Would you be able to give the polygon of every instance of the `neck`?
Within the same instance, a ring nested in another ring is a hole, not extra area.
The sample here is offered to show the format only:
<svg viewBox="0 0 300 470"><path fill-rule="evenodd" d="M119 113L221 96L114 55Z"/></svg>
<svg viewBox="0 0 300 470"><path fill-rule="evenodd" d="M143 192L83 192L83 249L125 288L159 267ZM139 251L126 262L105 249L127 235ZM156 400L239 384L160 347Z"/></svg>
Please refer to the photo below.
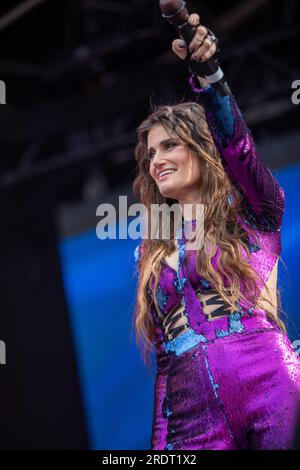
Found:
<svg viewBox="0 0 300 470"><path fill-rule="evenodd" d="M178 200L179 205L180 204L182 212L182 216L184 221L189 221L197 219L200 217L203 211L203 204L198 196L197 200L192 198L182 200Z"/></svg>

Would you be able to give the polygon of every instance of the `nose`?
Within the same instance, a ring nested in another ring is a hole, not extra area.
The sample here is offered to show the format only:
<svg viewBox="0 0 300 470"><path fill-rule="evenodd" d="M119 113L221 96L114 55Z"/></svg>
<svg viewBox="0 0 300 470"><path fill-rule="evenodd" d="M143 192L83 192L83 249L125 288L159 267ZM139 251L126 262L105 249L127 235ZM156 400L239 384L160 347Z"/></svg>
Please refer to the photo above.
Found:
<svg viewBox="0 0 300 470"><path fill-rule="evenodd" d="M154 155L152 161L152 163L155 168L159 168L164 162L165 160L162 151L162 154L160 155L158 150L157 150Z"/></svg>

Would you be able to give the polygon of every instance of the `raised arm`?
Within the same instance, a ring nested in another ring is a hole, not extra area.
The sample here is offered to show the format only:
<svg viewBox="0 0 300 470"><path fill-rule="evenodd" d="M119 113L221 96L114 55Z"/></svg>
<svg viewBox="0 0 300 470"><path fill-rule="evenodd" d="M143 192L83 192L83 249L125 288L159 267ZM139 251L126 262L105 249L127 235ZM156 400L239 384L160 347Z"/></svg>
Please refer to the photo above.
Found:
<svg viewBox="0 0 300 470"><path fill-rule="evenodd" d="M201 85L198 80L203 80L194 74L190 78L190 83L199 101L204 106L207 122L210 129L216 146L221 156L224 168L233 183L243 197L243 207L246 219L253 226L261 230L270 231L276 231L280 229L284 207L284 192L270 171L266 166L257 149L252 135L245 122L233 95L221 96L212 85ZM189 52L193 55L189 59L187 45L182 39L175 39L172 44L172 49L181 59L186 60L191 71L194 62L206 61L218 53L216 42L211 40L206 27L200 24L200 16L192 13L187 21L195 28L195 33L189 47Z"/></svg>
<svg viewBox="0 0 300 470"><path fill-rule="evenodd" d="M264 162L256 146L251 132L245 122L233 95L222 96L210 85L202 88L196 75L192 75L189 81L193 91L197 94L198 100L204 107L207 121L216 146L220 152L225 170L237 188L245 199L244 204L250 222L262 230L275 231L279 229L281 225L284 207L284 192Z"/></svg>

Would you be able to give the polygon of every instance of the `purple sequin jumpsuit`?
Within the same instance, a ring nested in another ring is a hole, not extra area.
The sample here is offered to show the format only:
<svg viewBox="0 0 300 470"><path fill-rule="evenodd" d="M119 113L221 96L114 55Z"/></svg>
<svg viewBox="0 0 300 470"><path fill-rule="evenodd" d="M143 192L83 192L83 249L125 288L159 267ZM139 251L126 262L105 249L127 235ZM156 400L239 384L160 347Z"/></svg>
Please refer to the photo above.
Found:
<svg viewBox="0 0 300 470"><path fill-rule="evenodd" d="M151 441L151 449L167 450L178 449L190 450L197 449L225 450L244 449L289 449L293 444L295 431L300 415L300 361L289 339L267 315L264 310L249 308L241 301L235 313L208 321L196 294L196 288L209 289L211 285L197 273L195 261L189 261L180 273L182 284L178 287L178 273L163 260L157 294L157 301L163 315L167 315L185 294L185 313L188 319L189 328L172 340L168 340L153 302L150 308L155 327L155 351L157 367L154 390L154 408ZM259 243L253 242L249 231L250 264L262 277L261 291L281 253L281 227L284 204L284 192L259 155L252 136L232 95L221 97L213 87L200 88L194 74L189 80L198 102L204 106L207 122L215 143L220 153L225 170L243 198L245 216L239 221L246 230L255 229ZM142 243L136 249L136 261L143 254ZM218 250L212 261L213 266L217 269Z"/></svg>

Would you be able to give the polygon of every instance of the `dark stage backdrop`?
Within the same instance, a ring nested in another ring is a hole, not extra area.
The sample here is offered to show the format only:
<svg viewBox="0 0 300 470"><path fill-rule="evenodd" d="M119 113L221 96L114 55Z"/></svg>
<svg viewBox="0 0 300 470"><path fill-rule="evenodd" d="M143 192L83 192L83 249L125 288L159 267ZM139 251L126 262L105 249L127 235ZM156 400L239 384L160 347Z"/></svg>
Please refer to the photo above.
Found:
<svg viewBox="0 0 300 470"><path fill-rule="evenodd" d="M62 281L55 216L52 197L47 195L49 187L44 183L40 183L0 193L1 230L0 235L0 299L1 304L0 327L0 340L4 342L6 355L5 360L0 366L0 449L85 449L89 446L82 404L82 399L69 314Z"/></svg>

